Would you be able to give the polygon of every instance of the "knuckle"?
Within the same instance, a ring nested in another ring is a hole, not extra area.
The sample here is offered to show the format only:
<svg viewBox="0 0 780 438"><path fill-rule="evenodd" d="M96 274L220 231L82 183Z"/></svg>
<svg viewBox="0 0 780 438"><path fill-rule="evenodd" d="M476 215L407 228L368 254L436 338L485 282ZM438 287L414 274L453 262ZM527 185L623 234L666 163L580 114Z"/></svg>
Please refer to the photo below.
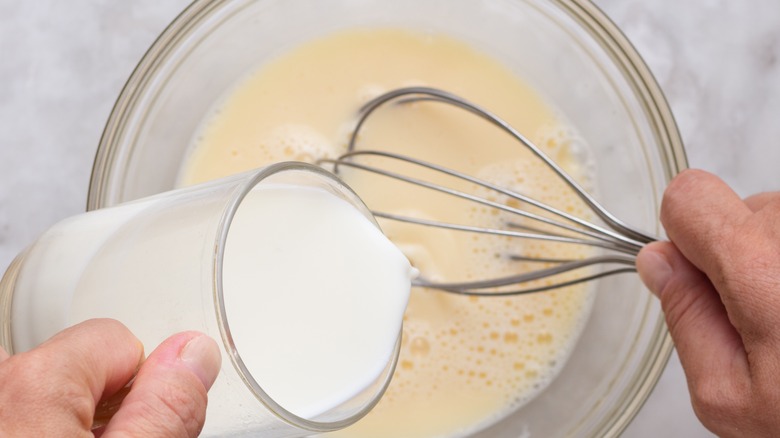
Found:
<svg viewBox="0 0 780 438"><path fill-rule="evenodd" d="M668 290L663 293L661 302L663 311L666 317L667 324L671 333L675 335L686 332L693 325L699 324L702 319L709 309L710 304L701 294L685 293L679 293L683 287L676 285L671 285Z"/></svg>
<svg viewBox="0 0 780 438"><path fill-rule="evenodd" d="M20 370L19 375L25 375L26 381L22 384L27 388L40 388L38 396L45 397L47 407L55 406L76 420L80 426L87 430L91 427L94 413L95 403L94 397L88 385L79 378L85 375L74 369L71 363L56 361L47 349L38 349L30 352L30 356L22 370ZM51 367L55 362L60 368L60 373L64 378L58 380L53 384L48 384L42 387L40 381L42 376L51 375Z"/></svg>
<svg viewBox="0 0 780 438"><path fill-rule="evenodd" d="M194 390L192 386L176 385L178 386L167 386L166 389L159 398L159 404L169 411L171 416L178 423L177 428L182 431L188 436L192 436L196 435L202 425L205 413L204 409L206 405L206 395L200 391Z"/></svg>
<svg viewBox="0 0 780 438"><path fill-rule="evenodd" d="M61 421L63 425L76 428L70 432L77 430L88 431L92 424L95 402L90 390L65 370L52 374L52 364L43 350L32 350L12 357L5 361L0 368L0 380L3 384L0 394L0 406L14 406L11 410L0 409L0 414L16 415L13 422L20 423L30 421L40 422L34 419L47 418L52 422ZM27 424L23 427L37 428L42 424Z"/></svg>
<svg viewBox="0 0 780 438"><path fill-rule="evenodd" d="M155 385L154 389L136 400L132 408L137 420L133 426L136 433L140 432L145 436L174 437L194 437L200 432L205 418L206 395L205 389L199 390L197 385L188 385L173 381L169 381L162 384Z"/></svg>
<svg viewBox="0 0 780 438"><path fill-rule="evenodd" d="M766 341L780 342L780 334L774 329L780 320L776 309L780 308L780 296L776 292L780 287L780 251L772 245L753 244L736 251L728 265L720 271L720 280L725 292L721 294L725 304L730 310L736 326L747 344Z"/></svg>
<svg viewBox="0 0 780 438"><path fill-rule="evenodd" d="M92 426L95 409L95 401L91 394L84 393L83 386L69 380L68 383L59 388L51 397L53 400L59 400L59 405L64 406L71 415L84 430L89 430Z"/></svg>
<svg viewBox="0 0 780 438"><path fill-rule="evenodd" d="M726 430L733 425L742 423L740 419L749 418L750 414L749 392L746 388L724 381L713 379L701 379L691 384L690 389L693 409L700 420L712 430L723 431L724 436Z"/></svg>
<svg viewBox="0 0 780 438"><path fill-rule="evenodd" d="M665 209L669 213L677 212L677 207L684 207L694 190L694 186L699 184L702 180L708 177L708 173L694 169L687 169L676 176L669 184L664 193L662 204L662 214Z"/></svg>

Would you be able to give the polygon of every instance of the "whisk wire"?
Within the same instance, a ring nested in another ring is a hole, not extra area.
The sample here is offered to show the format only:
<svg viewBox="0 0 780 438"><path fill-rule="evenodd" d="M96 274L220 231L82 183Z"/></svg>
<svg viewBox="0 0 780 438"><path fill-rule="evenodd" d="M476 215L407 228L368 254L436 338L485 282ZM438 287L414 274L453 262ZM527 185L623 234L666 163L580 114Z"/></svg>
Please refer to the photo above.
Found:
<svg viewBox="0 0 780 438"><path fill-rule="evenodd" d="M493 208L524 218L524 223L508 221L503 225L514 230L464 225L383 212L372 211L377 217L430 227L461 231L594 247L611 252L575 260L534 257L510 254L509 258L519 263L546 264L518 274L485 280L449 282L431 280L422 276L415 281L414 285L465 295L480 296L507 296L547 291L591 281L613 275L636 271L635 257L644 245L657 239L649 235L634 229L615 217L601 205L555 162L529 140L498 116L454 94L428 87L409 87L393 90L377 97L362 107L348 144L348 152L335 159L324 159L319 162L331 164L336 173L343 166L390 178ZM449 104L467 111L502 129L527 148L565 182L604 223L606 228L553 207L523 194L443 166L395 153L371 150L355 150L360 130L373 112L385 104L393 101L400 104L427 101ZM546 212L551 216L541 215L454 188L356 161L360 156L398 161L476 185ZM603 270L592 272L594 266L601 266ZM528 223L539 223L541 227L533 226Z"/></svg>
<svg viewBox="0 0 780 438"><path fill-rule="evenodd" d="M438 282L431 282L424 279L415 280L414 286L434 288L462 295L477 296L487 295L494 296L505 296L526 294L546 291L583 283L608 276L623 273L635 272L634 257L604 255L576 261L570 261L551 267L520 274L493 279L469 282L454 282L450 283ZM614 268L564 281L518 289L504 290L491 290L493 289L541 280L577 270L600 264L614 264L623 265L622 267ZM492 289L487 293L485 289Z"/></svg>
<svg viewBox="0 0 780 438"><path fill-rule="evenodd" d="M465 199L503 211L511 213L564 230L593 238L592 245L635 254L642 247L643 243L596 225L524 195L463 173L421 160L393 153L378 151L355 151L344 154L336 160L323 159L319 162L333 164L337 173L340 165L360 169ZM558 217L585 228L578 228L546 217L473 195L416 178L411 177L349 160L358 156L377 156L401 161L452 176L464 180L542 209ZM541 237L541 234L553 236L566 237L558 234L531 228L540 234L536 236L541 240L551 240ZM585 243L579 240L575 243Z"/></svg>
<svg viewBox="0 0 780 438"><path fill-rule="evenodd" d="M657 239L633 228L616 217L600 204L596 199L577 183L574 179L532 142L501 118L491 112L456 95L439 89L427 87L406 87L389 91L375 98L364 105L361 109L359 118L348 144L348 152L352 152L355 148L359 132L368 117L377 109L387 103L400 98L402 103L408 103L420 101L426 101L446 103L465 110L484 119L503 130L522 144L541 160L573 189L577 194L609 227L622 234L645 244Z"/></svg>

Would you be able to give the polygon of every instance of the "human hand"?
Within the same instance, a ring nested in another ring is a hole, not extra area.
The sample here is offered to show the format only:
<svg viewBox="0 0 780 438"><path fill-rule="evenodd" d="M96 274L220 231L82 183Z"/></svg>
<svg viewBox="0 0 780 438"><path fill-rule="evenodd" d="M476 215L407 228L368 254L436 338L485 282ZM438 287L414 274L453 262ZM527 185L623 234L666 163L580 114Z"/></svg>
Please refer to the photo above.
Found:
<svg viewBox="0 0 780 438"><path fill-rule="evenodd" d="M196 437L204 424L208 390L216 378L221 364L219 348L211 338L196 332L183 332L168 338L144 360L143 346L124 325L114 320L101 319L87 321L65 330L33 350L9 357L0 347L0 437L91 437L96 406L100 401L116 397L133 378L132 385L118 409L105 427L95 431L95 436L110 437Z"/></svg>
<svg viewBox="0 0 780 438"><path fill-rule="evenodd" d="M720 179L703 171L685 171L673 180L667 189L662 203L661 220L671 241L651 243L641 251L637 260L639 274L650 290L660 298L670 332L675 344L686 376L694 410L704 426L719 436L780 436L780 289L780 192L762 194L742 200Z"/></svg>

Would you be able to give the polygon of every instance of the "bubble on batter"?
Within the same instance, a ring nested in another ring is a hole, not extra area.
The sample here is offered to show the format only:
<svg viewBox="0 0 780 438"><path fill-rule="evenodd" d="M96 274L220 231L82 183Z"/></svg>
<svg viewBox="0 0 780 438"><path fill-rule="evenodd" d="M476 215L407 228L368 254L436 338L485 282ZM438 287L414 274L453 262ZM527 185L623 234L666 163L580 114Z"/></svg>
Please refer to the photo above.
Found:
<svg viewBox="0 0 780 438"><path fill-rule="evenodd" d="M273 129L262 143L261 148L266 150L269 155L282 158L286 160L314 163L319 159L335 157L336 148L332 142L324 135L315 129L307 125L290 123L281 125Z"/></svg>
<svg viewBox="0 0 780 438"><path fill-rule="evenodd" d="M537 145L571 176L586 190L592 192L595 188L595 182L593 178L597 171L595 157L591 149L583 138L573 128L562 125L548 125L539 128L535 135Z"/></svg>
<svg viewBox="0 0 780 438"><path fill-rule="evenodd" d="M357 101L363 103L367 102L375 98L388 91L387 87L377 84L371 83L369 84L365 84L359 87L356 93Z"/></svg>
<svg viewBox="0 0 780 438"><path fill-rule="evenodd" d="M428 341L425 337L417 337L412 340L410 348L412 354L418 356L422 356L427 355L430 351L430 345Z"/></svg>

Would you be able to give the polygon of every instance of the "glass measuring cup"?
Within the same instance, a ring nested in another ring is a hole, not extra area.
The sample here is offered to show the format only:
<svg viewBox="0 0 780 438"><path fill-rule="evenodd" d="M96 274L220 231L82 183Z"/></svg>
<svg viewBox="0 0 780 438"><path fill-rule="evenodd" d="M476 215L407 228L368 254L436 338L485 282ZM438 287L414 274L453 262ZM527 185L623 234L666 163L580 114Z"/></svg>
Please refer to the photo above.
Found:
<svg viewBox="0 0 780 438"><path fill-rule="evenodd" d="M297 415L268 395L262 380L256 379L242 358L242 345L234 343L236 325L231 326L230 306L226 307L222 279L223 259L231 225L248 193L267 184L282 184L323 189L347 202L375 225L373 217L357 196L335 177L318 167L301 163L279 163L259 170L184 189L173 191L70 218L51 228L13 262L0 283L0 342L11 354L29 350L67 326L92 317L113 317L128 326L150 351L170 334L185 330L199 330L222 342L223 367L209 395L209 410L202 436L306 436L314 433L340 429L357 421L377 403L390 381L400 349L400 315L397 336L384 369L358 393L335 407L310 418ZM277 333L285 327L266 327L260 319L254 329ZM89 295L89 302L77 301L85 289L99 292ZM311 364L314 373L319 365Z"/></svg>

